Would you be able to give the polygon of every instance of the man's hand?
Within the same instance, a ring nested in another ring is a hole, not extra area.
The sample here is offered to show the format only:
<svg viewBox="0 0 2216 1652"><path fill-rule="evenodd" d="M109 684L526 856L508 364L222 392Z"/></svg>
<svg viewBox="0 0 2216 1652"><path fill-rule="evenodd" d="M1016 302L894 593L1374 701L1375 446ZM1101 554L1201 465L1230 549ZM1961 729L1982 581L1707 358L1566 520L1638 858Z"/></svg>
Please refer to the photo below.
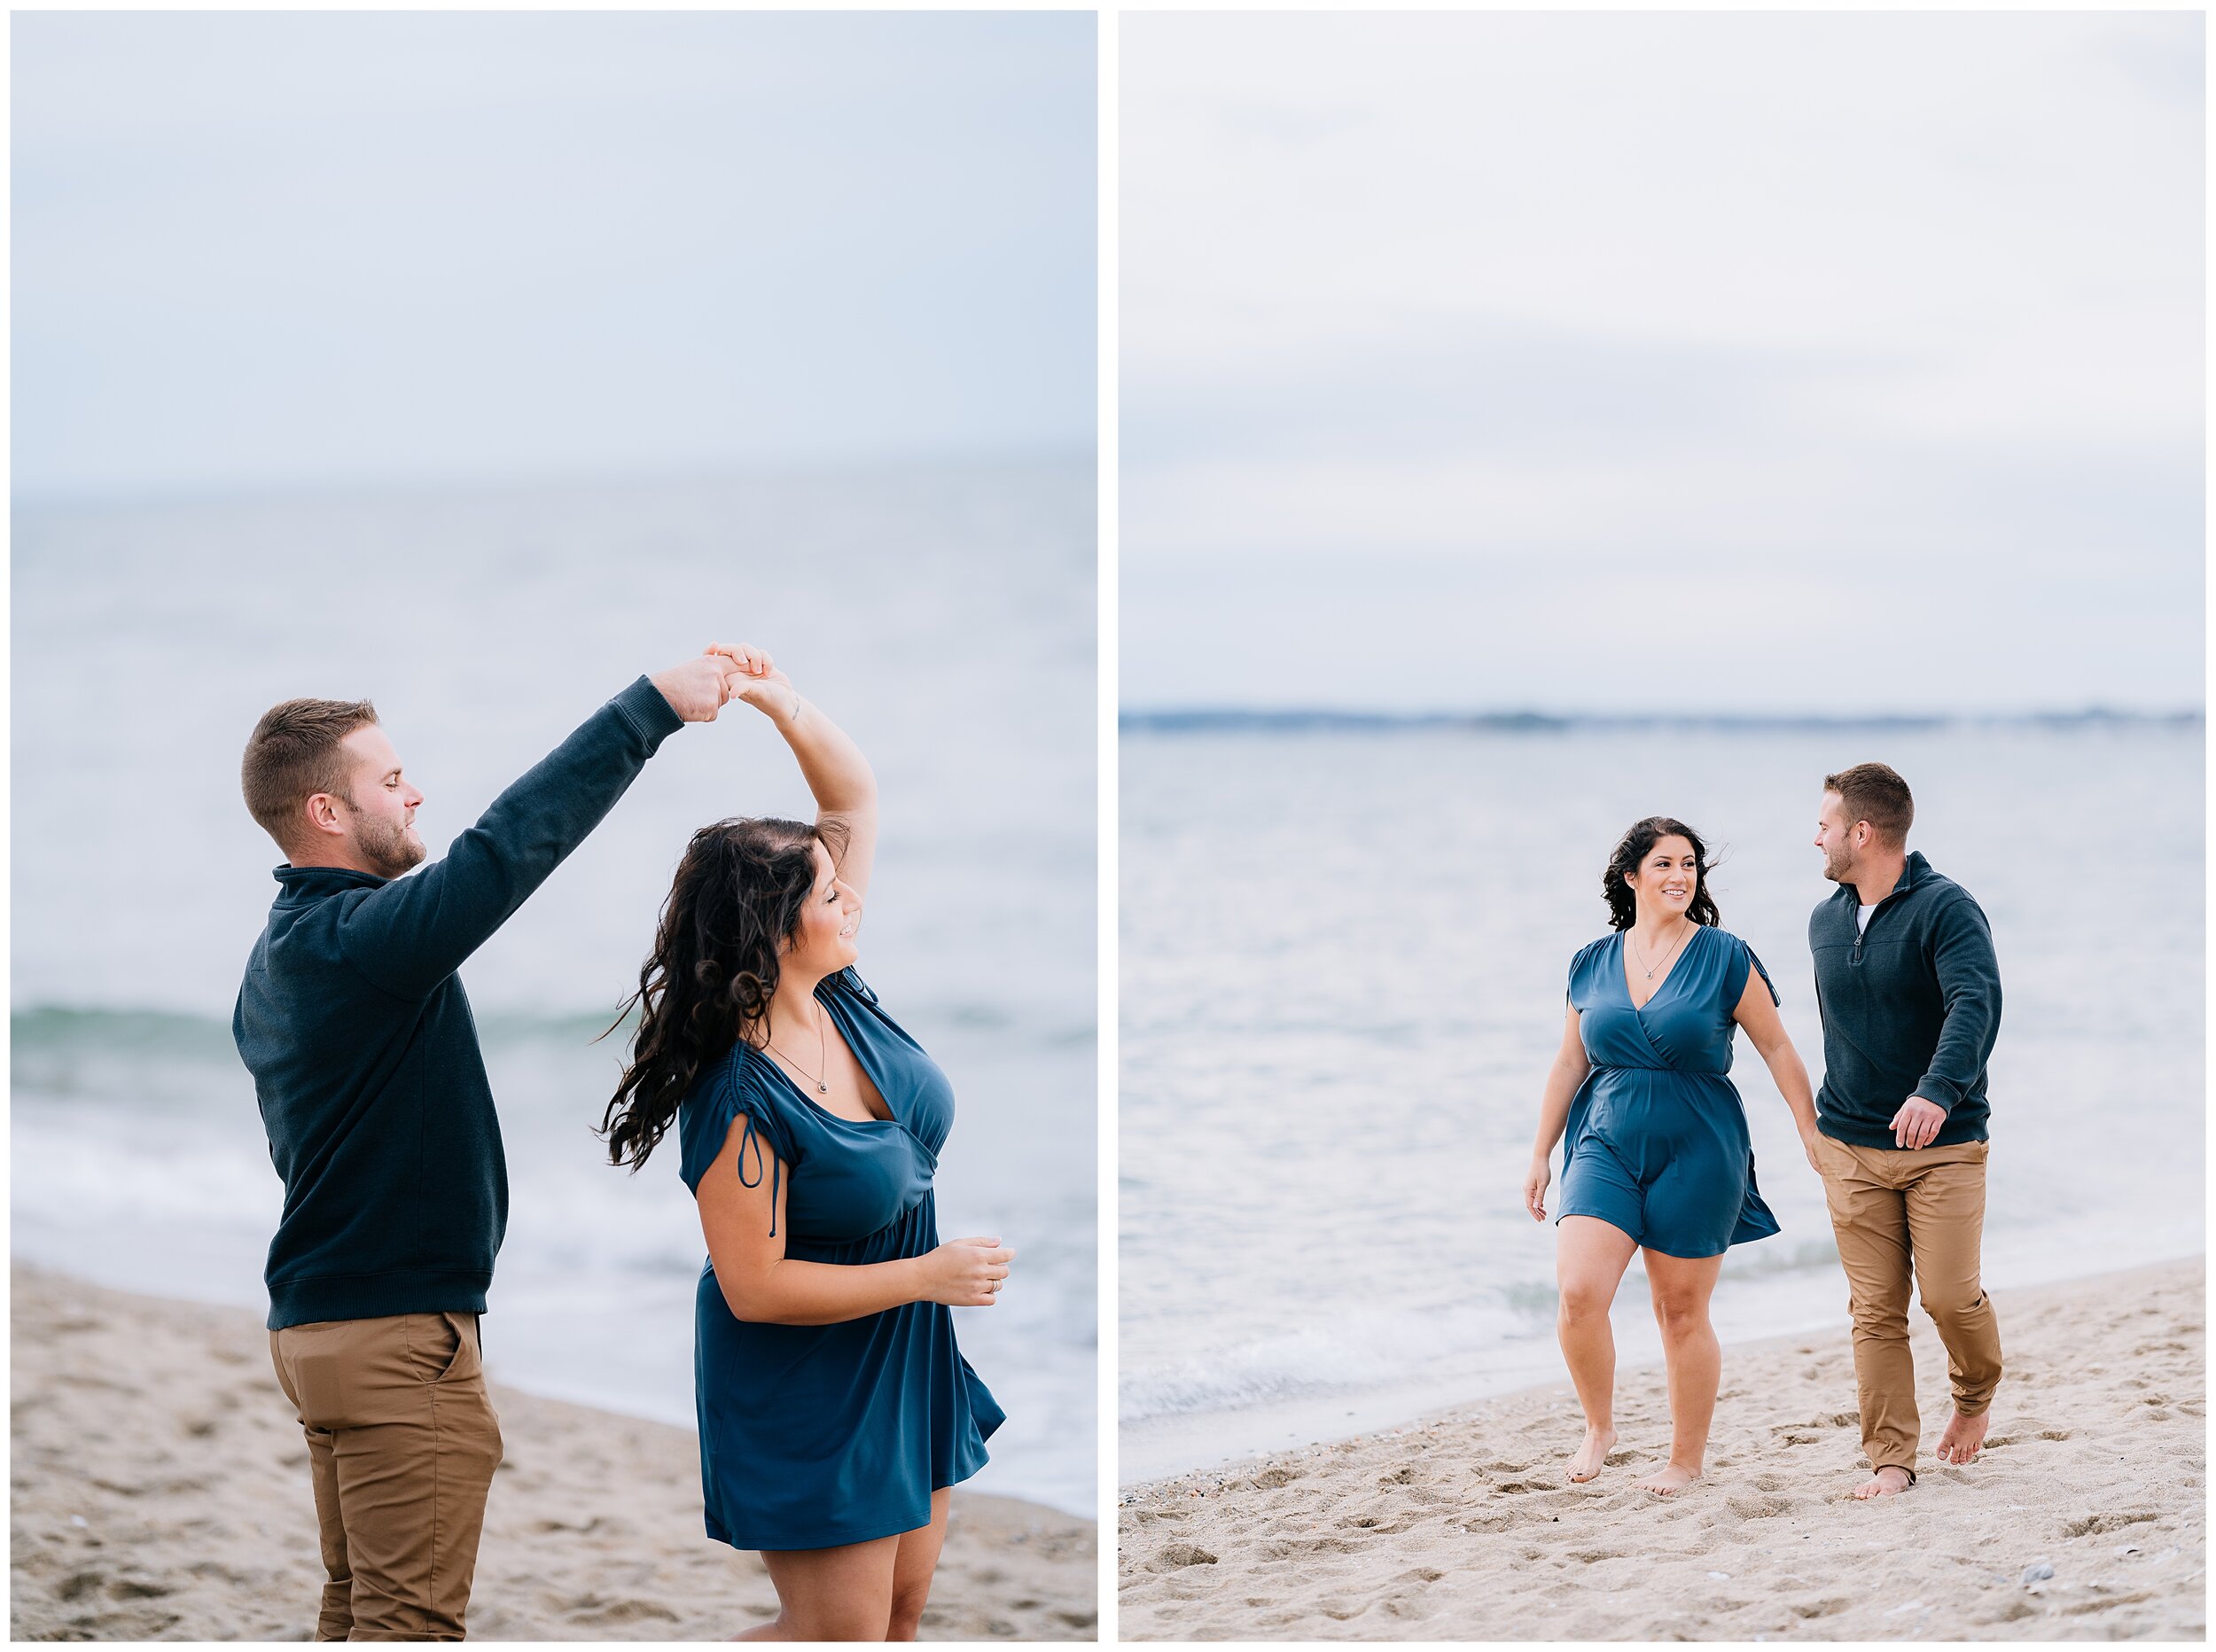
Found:
<svg viewBox="0 0 2216 1652"><path fill-rule="evenodd" d="M1893 1117L1890 1126L1898 1145L1905 1149L1919 1149L1930 1144L1947 1118L1947 1110L1923 1098L1911 1095Z"/></svg>
<svg viewBox="0 0 2216 1652"><path fill-rule="evenodd" d="M745 683L774 670L768 655L759 649L711 644L699 656L652 675L649 679L683 721L711 722Z"/></svg>

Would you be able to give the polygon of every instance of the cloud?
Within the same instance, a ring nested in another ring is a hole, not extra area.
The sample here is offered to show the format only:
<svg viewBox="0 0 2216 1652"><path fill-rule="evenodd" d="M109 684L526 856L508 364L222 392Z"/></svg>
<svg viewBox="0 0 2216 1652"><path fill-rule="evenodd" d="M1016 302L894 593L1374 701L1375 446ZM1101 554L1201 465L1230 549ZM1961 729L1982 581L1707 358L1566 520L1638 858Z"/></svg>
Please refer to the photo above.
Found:
<svg viewBox="0 0 2216 1652"><path fill-rule="evenodd" d="M1071 14L43 13L19 19L14 56L15 465L18 489L45 491L679 468L870 455L1089 447L1094 394L1093 63L1090 19Z"/></svg>
<svg viewBox="0 0 2216 1652"><path fill-rule="evenodd" d="M1812 627L1842 602L1900 638L1884 692L1895 706L2046 705L2132 693L2165 705L2198 700L2201 568L2202 336L2200 19L2022 14L1305 14L1135 15L1123 31L1123 636L1129 704L1291 691L1276 660L1284 635L1330 636L1348 704L1400 704L1462 687L1525 703L1497 670L1440 674L1410 638L1451 628L1440 604L1517 602L1510 656L1580 700L1642 691L1635 626L1621 658L1580 646L1617 628L1598 590L1675 577L1732 627L1752 675L1801 684ZM1543 669L1549 643L1583 659L1575 684ZM1376 596L1378 568L1402 570L1399 600Z"/></svg>

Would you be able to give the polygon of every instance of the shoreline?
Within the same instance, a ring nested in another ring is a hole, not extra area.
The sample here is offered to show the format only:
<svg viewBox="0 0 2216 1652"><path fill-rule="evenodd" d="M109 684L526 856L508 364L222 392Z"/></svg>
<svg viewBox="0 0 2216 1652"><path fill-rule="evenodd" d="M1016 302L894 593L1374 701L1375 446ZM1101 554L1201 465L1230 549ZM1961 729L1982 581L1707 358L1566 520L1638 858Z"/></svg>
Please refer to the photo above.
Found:
<svg viewBox="0 0 2216 1652"><path fill-rule="evenodd" d="M1249 1462L1427 1422L1525 1393L1570 1389L1551 1334L1521 1347L1520 1356L1472 1379L1439 1376L1371 1387L1359 1393L1333 1391L1270 1399L1238 1410L1159 1414L1120 1424L1118 1494L1193 1475L1234 1471ZM2129 1261L2123 1267L2056 1272L2040 1266L2027 1279L2024 1265L1986 1267L1986 1281L1995 1291L2011 1296L2193 1261L2202 1254L2197 1251ZM1650 1315L1624 1307L1627 1301L1644 1297L1643 1273L1635 1258L1619 1307L1616 1329L1619 1383L1624 1374L1662 1368L1663 1353ZM1821 1336L1845 1324L1845 1282L1832 1261L1838 1299L1823 1309L1806 1308L1787 1319L1783 1329L1766 1335L1735 1336L1720 1326L1726 1365L1736 1355L1762 1352L1778 1344ZM1224 1447L1210 1442L1228 1438L1243 1442ZM1268 1435L1281 1443L1247 1444ZM1135 1455L1145 1467L1129 1467Z"/></svg>
<svg viewBox="0 0 2216 1652"><path fill-rule="evenodd" d="M261 1317L251 1310L121 1291L19 1263L12 1266L12 1639L303 1640L312 1633L323 1574L301 1430L273 1376ZM506 1456L491 1490L467 1625L472 1640L722 1640L775 1615L775 1594L757 1555L732 1550L704 1535L696 1435L689 1430L492 1384ZM957 1489L922 1639L1096 1639L1095 1523L1039 1504Z"/></svg>
<svg viewBox="0 0 2216 1652"><path fill-rule="evenodd" d="M1920 1311L1910 1321L1926 1438L1919 1484L1907 1495L1860 1505L1845 1495L1862 1477L1847 1326L1728 1344L1705 1480L1672 1500L1636 1492L1631 1480L1667 1454L1667 1408L1658 1367L1619 1370L1617 1450L1597 1482L1571 1486L1561 1471L1582 1424L1566 1378L1472 1401L1394 1427L1120 1488L1120 1627L1124 1639L1727 1639L2198 1638L2204 1631L2204 1258L1994 1291L2009 1362L1986 1452L1959 1469L1929 1458L1947 1410L1944 1350Z"/></svg>

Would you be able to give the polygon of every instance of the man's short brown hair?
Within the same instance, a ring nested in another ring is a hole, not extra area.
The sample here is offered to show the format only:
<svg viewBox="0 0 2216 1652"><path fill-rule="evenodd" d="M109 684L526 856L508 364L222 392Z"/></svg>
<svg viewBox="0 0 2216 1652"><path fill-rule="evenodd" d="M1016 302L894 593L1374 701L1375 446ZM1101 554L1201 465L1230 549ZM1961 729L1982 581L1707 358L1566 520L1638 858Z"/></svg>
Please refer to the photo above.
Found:
<svg viewBox="0 0 2216 1652"><path fill-rule="evenodd" d="M1912 797L1906 781L1889 766L1874 762L1859 764L1825 777L1823 789L1840 795L1848 826L1866 821L1881 840L1893 846L1903 845L1915 814Z"/></svg>
<svg viewBox="0 0 2216 1652"><path fill-rule="evenodd" d="M354 730L379 721L371 701L348 702L299 697L273 706L258 722L246 746L242 765L242 784L246 805L256 822L289 853L301 833L300 809L309 797L324 792L350 800L349 766L340 743Z"/></svg>

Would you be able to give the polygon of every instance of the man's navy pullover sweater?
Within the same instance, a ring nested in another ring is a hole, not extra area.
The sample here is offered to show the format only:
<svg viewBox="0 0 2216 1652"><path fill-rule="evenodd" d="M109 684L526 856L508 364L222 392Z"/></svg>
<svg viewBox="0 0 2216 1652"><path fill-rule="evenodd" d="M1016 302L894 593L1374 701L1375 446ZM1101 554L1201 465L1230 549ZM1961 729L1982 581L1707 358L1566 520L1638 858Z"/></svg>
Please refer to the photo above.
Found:
<svg viewBox="0 0 2216 1652"><path fill-rule="evenodd" d="M1992 936L1985 914L1966 890L1933 870L1921 853L1911 853L1894 889L1872 910L1866 931L1858 931L1859 892L1844 884L1812 913L1809 933L1824 1040L1826 1075L1817 1098L1820 1130L1837 1140L1868 1148L1897 1149L1890 1122L1910 1095L1919 1095L1947 1111L1931 1146L1943 1146L1987 1138L1986 1065L1995 1041L2001 1009L2001 985Z"/></svg>
<svg viewBox="0 0 2216 1652"><path fill-rule="evenodd" d="M467 1000L456 971L603 819L680 719L650 680L641 677L505 791L438 862L397 880L339 868L279 866L281 892L250 956L234 1014L234 1039L254 1082L273 1162L285 1187L283 1213L268 1256L269 1327L438 1311L481 1313L506 1220L507 1187L498 1123Z"/></svg>

